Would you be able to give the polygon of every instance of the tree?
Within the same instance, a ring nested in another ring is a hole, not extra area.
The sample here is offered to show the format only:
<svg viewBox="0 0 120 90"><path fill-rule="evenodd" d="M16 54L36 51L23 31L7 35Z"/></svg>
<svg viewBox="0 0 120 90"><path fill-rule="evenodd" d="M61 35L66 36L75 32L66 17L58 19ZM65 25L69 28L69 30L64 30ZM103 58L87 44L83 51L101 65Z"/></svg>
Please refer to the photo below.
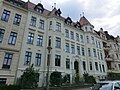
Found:
<svg viewBox="0 0 120 90"><path fill-rule="evenodd" d="M61 72L53 71L55 72L51 73L50 78L50 82L51 86L60 86L61 85L62 77Z"/></svg>
<svg viewBox="0 0 120 90"><path fill-rule="evenodd" d="M79 73L76 73L75 79L75 83L78 84L80 83L80 78Z"/></svg>
<svg viewBox="0 0 120 90"><path fill-rule="evenodd" d="M38 70L34 70L33 65L33 63L30 67L26 68L27 69L23 72L23 76L22 74L19 81L19 85L22 87L20 88L35 88L39 85L37 83L39 80L39 75Z"/></svg>

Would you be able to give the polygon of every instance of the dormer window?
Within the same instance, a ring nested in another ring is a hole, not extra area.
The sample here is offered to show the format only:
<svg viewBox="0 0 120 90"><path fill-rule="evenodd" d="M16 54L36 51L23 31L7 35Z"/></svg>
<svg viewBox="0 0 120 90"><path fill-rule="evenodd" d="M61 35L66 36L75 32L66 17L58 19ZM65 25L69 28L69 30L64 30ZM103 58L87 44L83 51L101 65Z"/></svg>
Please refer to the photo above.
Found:
<svg viewBox="0 0 120 90"><path fill-rule="evenodd" d="M81 29L81 26L79 22L76 22L74 26L75 28L80 29Z"/></svg>
<svg viewBox="0 0 120 90"><path fill-rule="evenodd" d="M38 3L34 8L34 10L40 13L43 13L44 9L43 5L40 3Z"/></svg>
<svg viewBox="0 0 120 90"><path fill-rule="evenodd" d="M61 14L61 10L59 9L54 13L58 16L62 15Z"/></svg>
<svg viewBox="0 0 120 90"><path fill-rule="evenodd" d="M70 17L67 17L65 20L65 24L70 25L71 25L72 21Z"/></svg>

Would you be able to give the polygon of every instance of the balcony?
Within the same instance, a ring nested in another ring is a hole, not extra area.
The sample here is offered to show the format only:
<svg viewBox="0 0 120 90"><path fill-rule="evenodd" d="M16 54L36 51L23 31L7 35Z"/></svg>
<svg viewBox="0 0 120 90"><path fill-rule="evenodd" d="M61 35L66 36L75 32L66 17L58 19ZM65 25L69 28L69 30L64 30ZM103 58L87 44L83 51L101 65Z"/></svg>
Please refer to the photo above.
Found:
<svg viewBox="0 0 120 90"><path fill-rule="evenodd" d="M105 60L111 62L114 60L110 57L106 57Z"/></svg>

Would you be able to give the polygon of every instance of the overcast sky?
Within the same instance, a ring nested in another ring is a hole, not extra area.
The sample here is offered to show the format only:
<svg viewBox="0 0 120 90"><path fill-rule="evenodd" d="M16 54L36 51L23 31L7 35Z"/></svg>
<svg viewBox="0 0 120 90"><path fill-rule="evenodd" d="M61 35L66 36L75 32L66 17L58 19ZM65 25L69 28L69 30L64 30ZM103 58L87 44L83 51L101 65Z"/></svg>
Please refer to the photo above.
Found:
<svg viewBox="0 0 120 90"><path fill-rule="evenodd" d="M56 8L60 8L62 12L62 16L67 17L69 16L74 22L79 21L80 17L80 13L83 16L82 12L84 12L84 16L92 23L90 24L93 24L95 28L94 29L98 31L102 26L103 30L110 32L108 33L115 36L119 35L120 37L120 0L29 0L32 2L36 4L40 2L43 4L44 8L49 9L47 10L52 10L52 5L53 7L55 2L56 4ZM23 0L26 1L28 0Z"/></svg>

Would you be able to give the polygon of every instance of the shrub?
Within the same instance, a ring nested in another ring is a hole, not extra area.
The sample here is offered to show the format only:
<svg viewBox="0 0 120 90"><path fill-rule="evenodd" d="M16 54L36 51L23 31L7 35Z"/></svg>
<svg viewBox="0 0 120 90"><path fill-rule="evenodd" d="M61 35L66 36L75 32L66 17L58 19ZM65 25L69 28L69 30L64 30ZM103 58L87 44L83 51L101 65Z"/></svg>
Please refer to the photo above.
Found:
<svg viewBox="0 0 120 90"><path fill-rule="evenodd" d="M21 89L20 86L16 85L0 85L0 90L20 90Z"/></svg>

